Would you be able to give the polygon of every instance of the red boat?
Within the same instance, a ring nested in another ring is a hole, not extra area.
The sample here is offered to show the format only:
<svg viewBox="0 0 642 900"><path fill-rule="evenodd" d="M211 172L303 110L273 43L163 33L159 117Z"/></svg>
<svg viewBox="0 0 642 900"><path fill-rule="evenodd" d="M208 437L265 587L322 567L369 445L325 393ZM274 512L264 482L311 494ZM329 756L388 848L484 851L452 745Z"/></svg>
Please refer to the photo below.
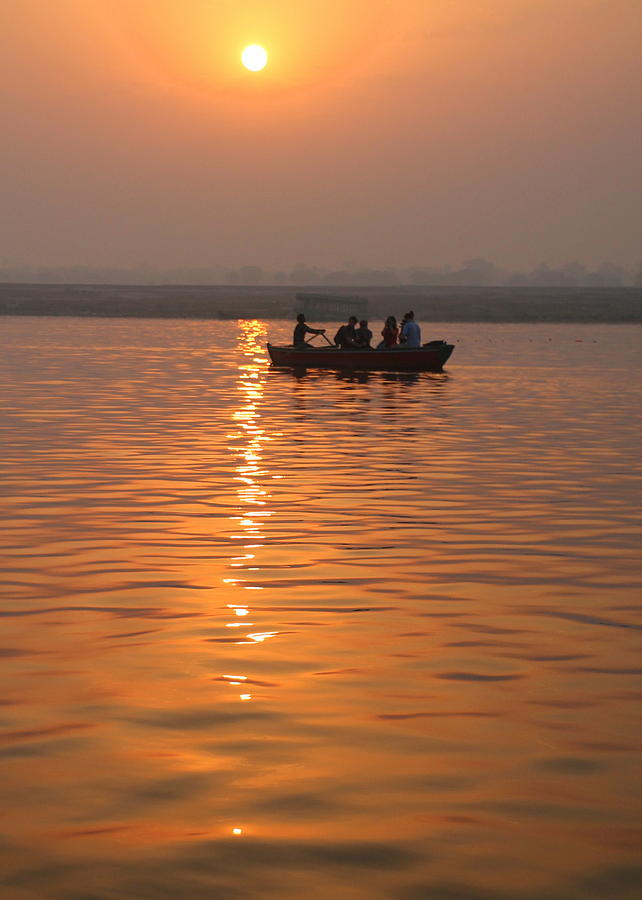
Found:
<svg viewBox="0 0 642 900"><path fill-rule="evenodd" d="M268 343L267 347L272 363L277 367L300 368L318 368L357 371L428 372L440 372L453 351L454 346L443 341L433 341L415 349L399 347L380 349L342 349L335 347L313 347L308 344L305 348L289 345L275 346Z"/></svg>

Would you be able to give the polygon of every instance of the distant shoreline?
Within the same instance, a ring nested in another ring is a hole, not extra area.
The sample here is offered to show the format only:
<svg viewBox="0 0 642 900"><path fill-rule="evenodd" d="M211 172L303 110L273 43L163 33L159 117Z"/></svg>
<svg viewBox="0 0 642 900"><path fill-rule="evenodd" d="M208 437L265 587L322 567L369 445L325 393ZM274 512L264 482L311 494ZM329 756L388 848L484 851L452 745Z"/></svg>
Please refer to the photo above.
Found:
<svg viewBox="0 0 642 900"><path fill-rule="evenodd" d="M379 320L390 314L399 316L412 307L419 318L427 322L503 322L642 323L642 289L638 287L482 287L424 286L325 288L312 286L148 285L44 284L0 283L0 315L143 318L227 319L237 318L292 319L297 309L295 293L303 291L332 294L359 294L368 298L370 319Z"/></svg>

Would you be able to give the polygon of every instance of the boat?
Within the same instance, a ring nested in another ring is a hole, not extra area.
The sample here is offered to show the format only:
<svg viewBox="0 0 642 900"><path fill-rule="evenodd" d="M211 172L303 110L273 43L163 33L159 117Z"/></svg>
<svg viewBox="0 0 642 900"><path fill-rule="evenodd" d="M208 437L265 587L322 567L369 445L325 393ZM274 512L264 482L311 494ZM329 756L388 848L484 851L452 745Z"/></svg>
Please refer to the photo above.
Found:
<svg viewBox="0 0 642 900"><path fill-rule="evenodd" d="M305 348L288 345L277 346L268 343L267 348L272 364L277 367L292 368L318 368L338 370L365 371L412 372L440 372L453 351L454 345L438 340L424 344L419 348L406 348L402 346L379 349L341 349L337 347L315 347L308 344Z"/></svg>

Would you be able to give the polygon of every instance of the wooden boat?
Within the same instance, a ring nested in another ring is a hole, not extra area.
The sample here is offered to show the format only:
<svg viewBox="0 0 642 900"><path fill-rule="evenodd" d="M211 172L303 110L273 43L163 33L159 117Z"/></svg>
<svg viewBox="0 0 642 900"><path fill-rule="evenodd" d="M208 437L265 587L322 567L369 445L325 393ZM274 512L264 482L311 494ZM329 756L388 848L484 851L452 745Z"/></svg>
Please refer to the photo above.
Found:
<svg viewBox="0 0 642 900"><path fill-rule="evenodd" d="M277 367L300 368L319 368L357 371L428 372L440 372L453 351L454 346L443 341L433 341L415 349L405 348L401 346L382 349L341 349L334 347L315 347L308 345L304 348L287 345L276 346L268 343L267 347L272 363Z"/></svg>

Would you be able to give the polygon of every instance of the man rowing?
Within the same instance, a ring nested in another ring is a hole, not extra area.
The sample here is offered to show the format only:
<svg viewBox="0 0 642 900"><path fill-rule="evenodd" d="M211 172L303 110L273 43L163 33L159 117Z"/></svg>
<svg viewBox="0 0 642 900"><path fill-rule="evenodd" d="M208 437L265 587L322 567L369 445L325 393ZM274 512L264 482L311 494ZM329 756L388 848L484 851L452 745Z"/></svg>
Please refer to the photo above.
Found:
<svg viewBox="0 0 642 900"><path fill-rule="evenodd" d="M302 312L297 315L297 324L294 329L293 338L293 346L298 349L307 348L307 343L304 336L308 333L315 335L324 334L326 329L316 329L312 328L306 324L305 316Z"/></svg>

